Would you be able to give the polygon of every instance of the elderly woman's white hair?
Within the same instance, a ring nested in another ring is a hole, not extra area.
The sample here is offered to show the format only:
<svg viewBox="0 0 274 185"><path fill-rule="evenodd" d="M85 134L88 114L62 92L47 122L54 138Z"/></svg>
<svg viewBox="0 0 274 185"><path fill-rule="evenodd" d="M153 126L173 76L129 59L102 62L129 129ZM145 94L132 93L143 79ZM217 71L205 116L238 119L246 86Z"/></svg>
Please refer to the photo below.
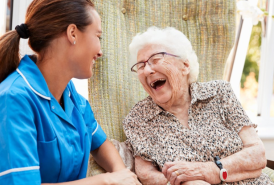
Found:
<svg viewBox="0 0 274 185"><path fill-rule="evenodd" d="M192 83L196 81L199 73L199 65L198 61L197 56L192 48L192 46L190 42L184 34L176 29L172 27L168 27L164 29L162 29L158 28L154 26L149 28L148 28L146 32L142 33L138 33L133 39L130 45L129 44L130 60L130 66L134 65L137 61L137 57L138 51L147 45L152 44L161 45L166 47L173 53L170 53L176 55L180 56L183 60L188 60L190 65L189 83Z"/></svg>

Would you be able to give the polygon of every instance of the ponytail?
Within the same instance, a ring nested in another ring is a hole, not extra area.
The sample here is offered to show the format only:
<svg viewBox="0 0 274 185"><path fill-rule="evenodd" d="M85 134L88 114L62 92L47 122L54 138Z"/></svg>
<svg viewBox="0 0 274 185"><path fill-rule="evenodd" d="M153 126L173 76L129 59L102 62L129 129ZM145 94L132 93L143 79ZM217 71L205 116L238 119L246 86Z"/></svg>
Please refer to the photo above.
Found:
<svg viewBox="0 0 274 185"><path fill-rule="evenodd" d="M13 30L15 31L10 31L3 35L0 39L0 83L10 74L18 67L20 61L19 48L20 37L17 32L17 31Z"/></svg>

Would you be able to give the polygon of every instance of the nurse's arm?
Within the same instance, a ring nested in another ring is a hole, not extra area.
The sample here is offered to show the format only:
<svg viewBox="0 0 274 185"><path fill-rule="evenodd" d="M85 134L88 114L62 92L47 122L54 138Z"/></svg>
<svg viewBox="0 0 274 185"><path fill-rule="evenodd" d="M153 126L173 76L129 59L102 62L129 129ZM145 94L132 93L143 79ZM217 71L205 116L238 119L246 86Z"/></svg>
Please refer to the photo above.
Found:
<svg viewBox="0 0 274 185"><path fill-rule="evenodd" d="M108 172L113 172L121 170L126 168L117 150L113 144L107 139L106 140L100 147L95 150L91 151L91 153L95 161Z"/></svg>
<svg viewBox="0 0 274 185"><path fill-rule="evenodd" d="M136 175L133 173L128 169L125 169L118 172L108 173L106 173L90 177L88 177L84 179L74 181L61 183L44 183L41 185L80 185L78 184L85 185L130 185L141 185L138 180Z"/></svg>
<svg viewBox="0 0 274 185"><path fill-rule="evenodd" d="M107 139L106 140L98 149L91 151L91 153L93 156L96 162L107 171L110 172L114 172L112 173L106 173L94 176L79 180L69 182L54 184L41 184L44 185L80 185L78 184L85 185L99 185L97 184L104 185L126 185L130 184L135 185L141 185L137 179L137 176L128 169L127 170L118 152L112 143Z"/></svg>
<svg viewBox="0 0 274 185"><path fill-rule="evenodd" d="M141 185L138 180L136 175L126 168L118 152L112 143L107 139L98 149L92 151L91 153L93 156L96 162L101 166L107 171L113 173L106 173L94 176L79 180L68 182L52 184L48 184L46 183L41 185L80 185L78 184L85 185L129 185L127 184L136 185Z"/></svg>
<svg viewBox="0 0 274 185"><path fill-rule="evenodd" d="M110 185L108 178L106 178L105 174L102 174L98 175L86 178L79 180L69 182L57 183L43 183L40 185L80 185L78 184L85 185L93 185L97 184L104 185Z"/></svg>

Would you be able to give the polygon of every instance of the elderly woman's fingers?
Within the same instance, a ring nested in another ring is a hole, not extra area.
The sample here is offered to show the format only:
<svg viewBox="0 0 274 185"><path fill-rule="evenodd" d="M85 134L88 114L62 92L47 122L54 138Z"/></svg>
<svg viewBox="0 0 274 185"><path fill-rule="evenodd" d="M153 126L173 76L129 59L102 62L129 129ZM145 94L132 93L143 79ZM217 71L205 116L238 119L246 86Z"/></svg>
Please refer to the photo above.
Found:
<svg viewBox="0 0 274 185"><path fill-rule="evenodd" d="M197 180L193 181L189 181L177 184L180 185L210 185L210 183L200 180Z"/></svg>
<svg viewBox="0 0 274 185"><path fill-rule="evenodd" d="M182 183L183 181L184 183L183 178L184 180L183 175L179 175L178 177L177 175L176 181L175 179L174 185L181 185Z"/></svg>
<svg viewBox="0 0 274 185"><path fill-rule="evenodd" d="M173 173L174 172L177 176L182 173L184 172L181 170L183 172L179 173L179 171L181 166L175 163L174 164L174 165L167 169L166 174L166 178L169 180Z"/></svg>
<svg viewBox="0 0 274 185"><path fill-rule="evenodd" d="M180 170L176 170L176 171L173 172L175 173L172 173L170 180L171 185L179 185L183 182L187 181L187 179L185 175L186 174L181 173Z"/></svg>
<svg viewBox="0 0 274 185"><path fill-rule="evenodd" d="M172 172L170 177L169 180L170 184L173 185L174 185L178 176L176 173L177 172Z"/></svg>
<svg viewBox="0 0 274 185"><path fill-rule="evenodd" d="M172 176L178 176L179 174L177 170L177 168L171 167L167 170L167 174L166 178L169 180L171 177Z"/></svg>
<svg viewBox="0 0 274 185"><path fill-rule="evenodd" d="M171 182L172 176L177 175L175 176L179 176L179 180L181 180L181 182L192 181L197 180L201 180L205 179L204 175L201 170L202 168L202 164L204 163L194 162L188 162L182 161L178 161L173 163L175 164L166 170L166 176L167 180Z"/></svg>
<svg viewBox="0 0 274 185"><path fill-rule="evenodd" d="M171 162L166 162L163 167L162 170L162 172L167 179L167 170L171 167L175 165L177 163Z"/></svg>

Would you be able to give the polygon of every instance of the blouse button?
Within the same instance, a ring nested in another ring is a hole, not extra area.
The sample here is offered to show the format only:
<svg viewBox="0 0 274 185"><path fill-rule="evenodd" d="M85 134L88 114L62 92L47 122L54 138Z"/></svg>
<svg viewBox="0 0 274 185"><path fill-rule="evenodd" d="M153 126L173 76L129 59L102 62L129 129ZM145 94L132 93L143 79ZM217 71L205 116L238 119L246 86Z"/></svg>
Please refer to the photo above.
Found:
<svg viewBox="0 0 274 185"><path fill-rule="evenodd" d="M55 109L54 105L53 107L52 105L52 109Z"/></svg>

